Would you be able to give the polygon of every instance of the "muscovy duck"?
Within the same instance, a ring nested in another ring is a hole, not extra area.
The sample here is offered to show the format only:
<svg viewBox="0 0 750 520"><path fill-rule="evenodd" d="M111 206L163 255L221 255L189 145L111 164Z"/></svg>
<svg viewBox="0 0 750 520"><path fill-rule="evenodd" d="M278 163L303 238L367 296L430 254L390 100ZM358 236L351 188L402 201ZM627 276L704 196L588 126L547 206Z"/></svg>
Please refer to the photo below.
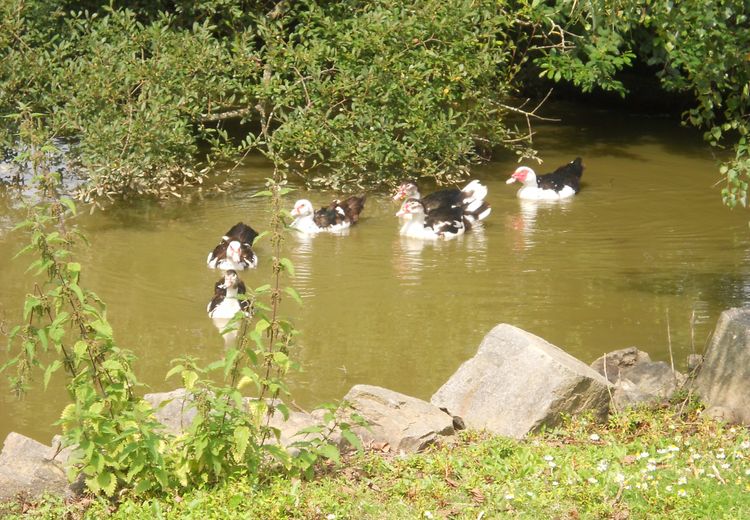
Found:
<svg viewBox="0 0 750 520"><path fill-rule="evenodd" d="M490 215L491 209L488 203L484 200L488 192L487 188L477 180L472 180L463 189L451 188L439 190L421 198L418 187L414 181L407 181L402 183L393 197L394 200L401 200L416 199L420 200L426 214L429 214L437 209L452 208L458 207L463 209L464 213L471 222L482 220ZM410 214L405 212L405 217Z"/></svg>
<svg viewBox="0 0 750 520"><path fill-rule="evenodd" d="M517 181L522 183L523 187L516 193L519 198L529 200L558 200L571 197L580 191L580 181L584 167L579 156L571 162L557 168L554 172L537 176L533 169L524 166L518 167L506 183L511 184Z"/></svg>
<svg viewBox="0 0 750 520"><path fill-rule="evenodd" d="M226 270L223 278L218 281L215 285L213 297L207 306L207 312L210 318L217 320L228 320L235 316L237 312L242 311L249 315L251 311L250 302L246 300L237 298L238 294L246 294L246 285L240 280L236 271L232 270Z"/></svg>
<svg viewBox="0 0 750 520"><path fill-rule="evenodd" d="M409 198L404 203L396 215L405 219L400 231L401 235L414 238L434 240L448 240L463 234L471 225L464 216L463 209L459 206L442 206L426 213L424 204L419 199Z"/></svg>
<svg viewBox="0 0 750 520"><path fill-rule="evenodd" d="M290 213L295 219L290 226L304 233L333 232L344 230L357 222L365 204L365 197L352 196L342 201L337 199L327 206L315 211L311 202L306 199L301 199L295 202L294 206Z"/></svg>
<svg viewBox="0 0 750 520"><path fill-rule="evenodd" d="M213 269L241 271L243 270L257 267L258 261L257 257L251 247L253 242L259 234L249 226L239 222L232 227L222 238L220 242L207 257L207 263L208 267Z"/></svg>

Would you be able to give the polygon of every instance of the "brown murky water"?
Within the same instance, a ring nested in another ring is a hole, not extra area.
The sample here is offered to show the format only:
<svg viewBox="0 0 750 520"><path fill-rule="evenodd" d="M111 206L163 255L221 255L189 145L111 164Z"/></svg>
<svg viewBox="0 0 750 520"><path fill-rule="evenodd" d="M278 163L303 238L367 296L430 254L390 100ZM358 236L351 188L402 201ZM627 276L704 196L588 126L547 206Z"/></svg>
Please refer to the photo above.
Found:
<svg viewBox="0 0 750 520"><path fill-rule="evenodd" d="M722 309L750 302L750 237L747 213L727 209L721 205L714 159L697 135L668 120L603 112L563 113L564 123L539 126L535 143L545 160L544 172L581 154L586 164L582 193L564 204L521 203L504 182L516 165L512 157L474 170L474 176L488 184L493 211L485 226L451 243L427 244L399 238L394 204L386 193L370 193L361 222L347 236L289 237L285 246L298 271L293 283L304 299L304 307L288 304L285 309L303 332L296 356L305 370L291 379L294 401L304 406L341 398L354 383L375 384L427 399L474 352L483 335L497 323L508 322L541 336L587 362L610 350L636 345L660 359L668 361L668 329L676 363L682 367L689 352L702 349ZM224 231L241 219L262 230L267 226L267 201L249 196L262 187L269 170L259 163L240 171L241 180L231 193L183 202L143 203L78 218L92 245L80 251L84 284L106 300L119 344L137 353L139 377L154 391L172 389L178 382L163 380L173 358L191 354L207 361L219 358L224 344L204 312L218 274L205 268L205 255ZM46 442L55 431L51 425L65 404L65 392L59 386L45 393L40 388L18 403L4 389L0 395L0 438L12 429ZM11 325L20 320L24 295L30 288L23 274L28 260L10 260L26 238L8 230L20 213L0 194L0 319ZM257 246L261 268L242 277L250 287L268 283L270 275L268 241ZM318 205L330 201L334 194L301 192L288 196L288 204L304 196Z"/></svg>

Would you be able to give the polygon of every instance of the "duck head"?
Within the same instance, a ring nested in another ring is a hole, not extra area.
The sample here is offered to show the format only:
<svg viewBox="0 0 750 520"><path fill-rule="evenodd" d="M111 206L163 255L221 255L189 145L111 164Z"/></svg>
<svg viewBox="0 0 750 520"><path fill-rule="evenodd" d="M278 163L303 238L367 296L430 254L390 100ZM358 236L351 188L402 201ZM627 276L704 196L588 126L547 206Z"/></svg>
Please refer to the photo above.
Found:
<svg viewBox="0 0 750 520"><path fill-rule="evenodd" d="M301 199L296 201L293 208L289 213L294 217L301 217L313 214L313 208L312 204L309 200L305 199Z"/></svg>
<svg viewBox="0 0 750 520"><path fill-rule="evenodd" d="M419 198L419 193L417 185L414 181L404 181L398 188L396 192L393 196L393 200L401 200L409 198Z"/></svg>
<svg viewBox="0 0 750 520"><path fill-rule="evenodd" d="M506 184L511 184L517 181L527 186L536 186L536 175L533 169L525 166L521 166L516 169L512 175L506 182Z"/></svg>
<svg viewBox="0 0 750 520"><path fill-rule="evenodd" d="M400 209L395 215L399 217L404 217L411 218L419 215L424 216L424 207L422 203L418 199L412 198L408 198L404 203Z"/></svg>

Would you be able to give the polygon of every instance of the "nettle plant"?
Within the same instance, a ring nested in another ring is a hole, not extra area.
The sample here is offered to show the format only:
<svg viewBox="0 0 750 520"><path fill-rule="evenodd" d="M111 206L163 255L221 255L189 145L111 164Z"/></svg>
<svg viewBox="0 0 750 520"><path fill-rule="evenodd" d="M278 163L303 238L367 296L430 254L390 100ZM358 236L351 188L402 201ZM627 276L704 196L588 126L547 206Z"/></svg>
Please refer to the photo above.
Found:
<svg viewBox="0 0 750 520"><path fill-rule="evenodd" d="M67 470L71 479L82 475L88 490L110 496L120 489L156 492L214 484L230 476L243 476L259 483L263 476L279 471L309 477L320 458L339 460L339 449L329 441L337 431L354 446L360 446L348 423L341 420L343 408L325 404L319 424L299 431L293 454L280 444L280 430L270 424L275 413L287 419L289 412L282 399L288 394L285 379L290 371L299 368L289 355L298 330L278 312L283 293L301 302L294 288L281 286L282 274L293 274L293 264L281 255L284 228L280 199L286 188L277 180L269 180L269 190L260 194L269 196L272 205L271 238L273 252L272 283L249 293L258 315L252 318L239 313L227 327L239 330L238 341L220 360L201 368L195 359L176 360L167 377L179 375L197 413L195 418L183 434L171 435L155 420L153 408L136 393L141 387L133 369L135 356L118 346L103 301L81 284L82 266L73 260L74 244L84 238L70 222L77 212L72 199L54 193L59 180L43 159L54 148L45 140L43 145L29 147L41 200L29 205L29 217L16 227L29 232L29 244L20 251L37 256L29 267L40 279L24 302L24 323L9 331L9 346L18 352L0 371L10 373L11 384L19 395L27 391L34 371L42 372L45 389L56 372L64 371L70 403L64 409L58 422L63 432L63 447L73 447ZM254 386L254 396L248 399L242 392L247 386ZM36 131L25 137L36 139Z"/></svg>

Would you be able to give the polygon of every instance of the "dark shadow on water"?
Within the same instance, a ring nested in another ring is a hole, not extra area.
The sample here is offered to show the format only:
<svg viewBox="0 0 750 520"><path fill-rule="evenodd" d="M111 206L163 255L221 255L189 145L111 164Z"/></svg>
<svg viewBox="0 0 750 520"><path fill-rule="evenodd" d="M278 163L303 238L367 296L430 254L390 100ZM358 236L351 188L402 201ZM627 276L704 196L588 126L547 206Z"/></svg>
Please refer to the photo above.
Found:
<svg viewBox="0 0 750 520"><path fill-rule="evenodd" d="M621 290L641 292L656 296L675 296L696 297L708 303L716 308L724 308L744 306L750 304L750 284L747 277L740 273L719 273L713 272L695 273L664 273L642 272L630 270L621 272Z"/></svg>

